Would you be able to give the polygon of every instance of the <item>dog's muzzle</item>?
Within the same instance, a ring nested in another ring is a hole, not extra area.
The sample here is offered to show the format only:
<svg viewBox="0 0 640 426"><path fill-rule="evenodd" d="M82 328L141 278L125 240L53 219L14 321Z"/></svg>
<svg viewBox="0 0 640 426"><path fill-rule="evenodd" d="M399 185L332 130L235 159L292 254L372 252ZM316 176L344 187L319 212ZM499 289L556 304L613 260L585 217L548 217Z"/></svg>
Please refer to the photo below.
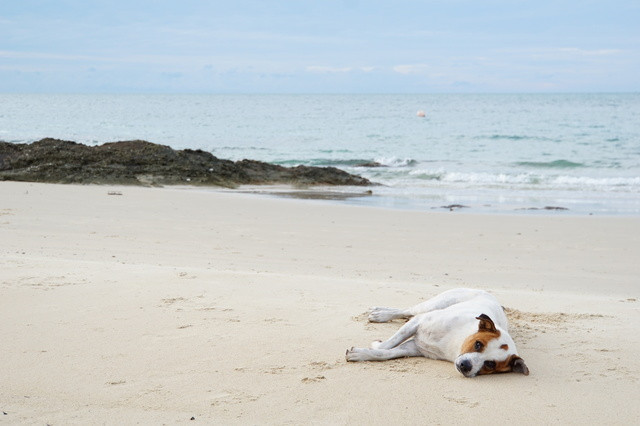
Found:
<svg viewBox="0 0 640 426"><path fill-rule="evenodd" d="M463 359L463 360L458 361L455 363L456 367L460 373L461 373L466 377L470 377L472 376L471 372L473 368L472 362L467 359Z"/></svg>

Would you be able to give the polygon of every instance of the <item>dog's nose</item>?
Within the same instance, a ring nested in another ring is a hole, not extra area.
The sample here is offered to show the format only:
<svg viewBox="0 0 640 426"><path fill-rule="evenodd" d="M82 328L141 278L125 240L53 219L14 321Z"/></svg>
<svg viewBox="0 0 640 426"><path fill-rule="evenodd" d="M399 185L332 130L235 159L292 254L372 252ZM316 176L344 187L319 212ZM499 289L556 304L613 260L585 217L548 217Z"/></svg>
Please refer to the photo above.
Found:
<svg viewBox="0 0 640 426"><path fill-rule="evenodd" d="M470 361L468 360L462 360L457 366L460 372L464 374L470 372L472 368L472 365Z"/></svg>

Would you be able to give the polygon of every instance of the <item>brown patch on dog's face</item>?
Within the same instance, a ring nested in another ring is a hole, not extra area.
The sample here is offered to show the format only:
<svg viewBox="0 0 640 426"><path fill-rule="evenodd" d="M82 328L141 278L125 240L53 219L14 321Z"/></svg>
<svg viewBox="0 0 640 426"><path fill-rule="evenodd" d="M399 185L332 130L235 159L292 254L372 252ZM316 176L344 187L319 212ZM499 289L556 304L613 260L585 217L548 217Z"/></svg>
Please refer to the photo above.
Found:
<svg viewBox="0 0 640 426"><path fill-rule="evenodd" d="M518 355L512 355L505 360L497 362L491 361L485 361L483 367L479 370L477 374L480 375L500 373L517 372L528 376L529 371L524 362Z"/></svg>
<svg viewBox="0 0 640 426"><path fill-rule="evenodd" d="M497 330L491 318L484 314L482 314L475 319L479 319L478 332L468 337L463 343L461 350L461 354L473 352L483 352L490 340L500 338L500 331Z"/></svg>
<svg viewBox="0 0 640 426"><path fill-rule="evenodd" d="M485 361L481 369L479 370L478 375L501 373L512 372L513 359L517 355L512 355L504 361L494 362L496 361Z"/></svg>
<svg viewBox="0 0 640 426"><path fill-rule="evenodd" d="M510 347L506 344L504 344L500 346L500 349L507 351L509 348Z"/></svg>
<svg viewBox="0 0 640 426"><path fill-rule="evenodd" d="M486 347L491 340L495 339L500 337L500 332L496 330L495 332L485 331L479 331L476 333L469 336L464 342L461 348L461 354L473 352L483 352Z"/></svg>

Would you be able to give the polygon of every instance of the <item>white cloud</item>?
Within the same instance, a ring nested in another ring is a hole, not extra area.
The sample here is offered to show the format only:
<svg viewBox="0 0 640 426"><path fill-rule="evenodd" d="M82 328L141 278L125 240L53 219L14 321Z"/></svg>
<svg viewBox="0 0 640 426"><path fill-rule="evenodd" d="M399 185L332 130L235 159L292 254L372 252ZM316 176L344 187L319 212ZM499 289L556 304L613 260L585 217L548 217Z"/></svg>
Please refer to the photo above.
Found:
<svg viewBox="0 0 640 426"><path fill-rule="evenodd" d="M413 74L423 74L429 71L430 69L429 65L423 64L409 64L405 65L397 65L393 67L393 71L402 74L406 75Z"/></svg>
<svg viewBox="0 0 640 426"><path fill-rule="evenodd" d="M307 72L316 73L323 73L330 74L357 72L370 73L376 70L378 68L374 66L364 66L354 67L350 66L342 67L320 66L308 66L305 68Z"/></svg>
<svg viewBox="0 0 640 426"><path fill-rule="evenodd" d="M319 66L307 66L306 69L308 72L321 73L344 73L352 71L352 67L339 67Z"/></svg>
<svg viewBox="0 0 640 426"><path fill-rule="evenodd" d="M618 49L597 49L591 50L575 48L560 48L556 50L561 53L566 53L581 56L604 56L615 55L621 53L622 51Z"/></svg>
<svg viewBox="0 0 640 426"><path fill-rule="evenodd" d="M549 48L539 48L516 50L502 50L502 52L514 55L523 55L530 58L538 60L541 59L571 59L603 57L608 56L615 56L624 53L624 51L620 49L586 49L571 47L551 47Z"/></svg>
<svg viewBox="0 0 640 426"><path fill-rule="evenodd" d="M156 63L169 62L175 60L175 57L166 55L130 55L114 56L92 55L67 54L35 52L5 51L0 51L0 57L14 59L37 60L70 61L101 62L113 62L140 63L151 62Z"/></svg>
<svg viewBox="0 0 640 426"><path fill-rule="evenodd" d="M8 51L0 51L0 57L15 59L42 59L65 60L104 60L104 58L100 58L95 56L79 55L57 54L50 53L30 52Z"/></svg>

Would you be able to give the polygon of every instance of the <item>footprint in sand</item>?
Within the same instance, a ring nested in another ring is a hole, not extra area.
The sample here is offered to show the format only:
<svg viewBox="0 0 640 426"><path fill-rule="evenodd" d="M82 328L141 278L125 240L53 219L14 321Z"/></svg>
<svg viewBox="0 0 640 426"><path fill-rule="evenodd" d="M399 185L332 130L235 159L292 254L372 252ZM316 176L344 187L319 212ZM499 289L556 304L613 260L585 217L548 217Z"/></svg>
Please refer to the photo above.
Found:
<svg viewBox="0 0 640 426"><path fill-rule="evenodd" d="M480 405L480 403L476 401L472 401L465 397L449 397L445 396L444 399L459 405L464 405L469 407L472 408L476 407Z"/></svg>
<svg viewBox="0 0 640 426"><path fill-rule="evenodd" d="M50 290L62 287L81 285L87 283L87 280L84 279L80 280L76 280L70 279L65 276L50 276L45 278L39 277L24 277L19 280L21 285L24 286L47 291Z"/></svg>
<svg viewBox="0 0 640 426"><path fill-rule="evenodd" d="M178 302L183 302L188 300L182 297L177 297L175 298L169 298L161 299L161 302L166 305L171 305Z"/></svg>
<svg viewBox="0 0 640 426"><path fill-rule="evenodd" d="M249 402L253 402L257 401L260 397L260 395L253 395L242 391L234 390L228 390L217 394L213 396L213 401L211 402L211 406L233 405L240 404L244 404Z"/></svg>
<svg viewBox="0 0 640 426"><path fill-rule="evenodd" d="M183 279L195 279L198 277L194 275L190 275L189 273L183 271L178 273L178 277L182 278Z"/></svg>
<svg viewBox="0 0 640 426"><path fill-rule="evenodd" d="M312 377L305 377L302 379L301 380L302 383L314 383L326 380L326 377L321 375L320 376Z"/></svg>

